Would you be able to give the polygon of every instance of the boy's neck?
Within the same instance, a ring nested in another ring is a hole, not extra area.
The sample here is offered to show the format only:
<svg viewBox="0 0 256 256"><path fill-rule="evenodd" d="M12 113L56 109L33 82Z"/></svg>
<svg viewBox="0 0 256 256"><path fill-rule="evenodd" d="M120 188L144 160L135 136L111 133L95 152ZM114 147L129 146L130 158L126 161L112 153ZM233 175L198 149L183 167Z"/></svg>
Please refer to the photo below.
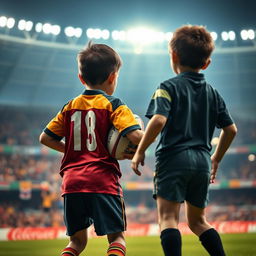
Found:
<svg viewBox="0 0 256 256"><path fill-rule="evenodd" d="M199 73L200 69L201 68L197 69L194 69L190 67L186 66L181 66L181 64L178 68L177 66L177 74L179 74L185 72L194 72Z"/></svg>

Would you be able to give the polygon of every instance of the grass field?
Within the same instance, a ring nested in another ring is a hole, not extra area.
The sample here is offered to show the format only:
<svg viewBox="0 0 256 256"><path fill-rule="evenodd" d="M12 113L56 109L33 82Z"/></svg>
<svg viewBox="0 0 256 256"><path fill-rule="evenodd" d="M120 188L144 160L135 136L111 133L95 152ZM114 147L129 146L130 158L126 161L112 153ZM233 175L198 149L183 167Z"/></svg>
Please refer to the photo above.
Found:
<svg viewBox="0 0 256 256"><path fill-rule="evenodd" d="M62 248L66 245L67 241L63 240L41 240L39 241L5 241L0 242L0 256L59 256ZM224 246L226 250L227 256L256 256L256 233L252 234L228 234L222 235ZM163 256L162 250L160 246L160 242L158 237L155 236L151 237L127 237L127 256ZM183 256L207 256L208 254L204 250L195 236L191 235L183 236ZM105 256L106 254L107 243L105 238L96 238L90 239L86 250L80 255L85 256Z"/></svg>

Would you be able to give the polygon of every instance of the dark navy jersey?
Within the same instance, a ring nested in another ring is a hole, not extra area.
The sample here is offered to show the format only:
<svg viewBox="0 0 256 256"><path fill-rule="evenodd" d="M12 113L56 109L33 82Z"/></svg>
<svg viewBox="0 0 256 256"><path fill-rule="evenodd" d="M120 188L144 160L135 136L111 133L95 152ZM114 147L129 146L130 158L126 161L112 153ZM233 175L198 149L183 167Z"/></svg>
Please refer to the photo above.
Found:
<svg viewBox="0 0 256 256"><path fill-rule="evenodd" d="M194 72L184 72L175 77L161 83L153 95L147 110L146 117L151 118L154 114L159 114L167 117L167 122L161 133L160 140L157 146L156 152L156 156L162 155L165 156L176 153L189 148L202 149L210 153L211 149L211 142L215 127L222 128L233 124L232 119L226 107L224 100L216 90L206 82L203 74Z"/></svg>

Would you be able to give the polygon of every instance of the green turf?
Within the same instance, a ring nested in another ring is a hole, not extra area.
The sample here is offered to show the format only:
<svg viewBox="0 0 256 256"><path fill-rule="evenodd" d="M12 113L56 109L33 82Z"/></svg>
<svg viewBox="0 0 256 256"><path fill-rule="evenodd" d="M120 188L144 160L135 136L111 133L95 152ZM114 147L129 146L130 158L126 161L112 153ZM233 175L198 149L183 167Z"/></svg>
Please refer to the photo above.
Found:
<svg viewBox="0 0 256 256"><path fill-rule="evenodd" d="M59 256L62 248L66 245L67 241L63 240L41 240L39 241L12 241L0 242L0 256ZM256 256L256 233L253 234L228 234L222 235L224 246L226 250L227 256ZM162 250L160 246L160 242L158 237L152 236L154 237L127 237L127 256L163 256ZM191 235L183 236L183 256L206 256L208 255L203 249L195 236ZM105 238L96 238L90 239L86 250L80 255L85 256L105 256L106 254L107 243Z"/></svg>

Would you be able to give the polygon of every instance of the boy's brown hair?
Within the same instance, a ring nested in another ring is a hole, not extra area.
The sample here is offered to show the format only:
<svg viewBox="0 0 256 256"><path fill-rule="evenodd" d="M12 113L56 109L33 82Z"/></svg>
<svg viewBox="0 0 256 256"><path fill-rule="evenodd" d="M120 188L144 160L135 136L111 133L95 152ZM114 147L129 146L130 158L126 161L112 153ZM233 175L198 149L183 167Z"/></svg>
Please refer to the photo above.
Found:
<svg viewBox="0 0 256 256"><path fill-rule="evenodd" d="M77 57L78 63L79 73L86 84L91 85L91 86L95 85L99 85L103 83L109 76L113 72L118 71L122 64L120 56L110 47L104 44L95 44L90 41L85 49L80 52Z"/></svg>
<svg viewBox="0 0 256 256"><path fill-rule="evenodd" d="M207 60L210 56L214 48L214 42L212 37L210 33L203 26L191 25L186 25L179 28L175 31L171 40L169 44L170 50L175 52L179 58L180 65L190 67L195 69L203 67Z"/></svg>

